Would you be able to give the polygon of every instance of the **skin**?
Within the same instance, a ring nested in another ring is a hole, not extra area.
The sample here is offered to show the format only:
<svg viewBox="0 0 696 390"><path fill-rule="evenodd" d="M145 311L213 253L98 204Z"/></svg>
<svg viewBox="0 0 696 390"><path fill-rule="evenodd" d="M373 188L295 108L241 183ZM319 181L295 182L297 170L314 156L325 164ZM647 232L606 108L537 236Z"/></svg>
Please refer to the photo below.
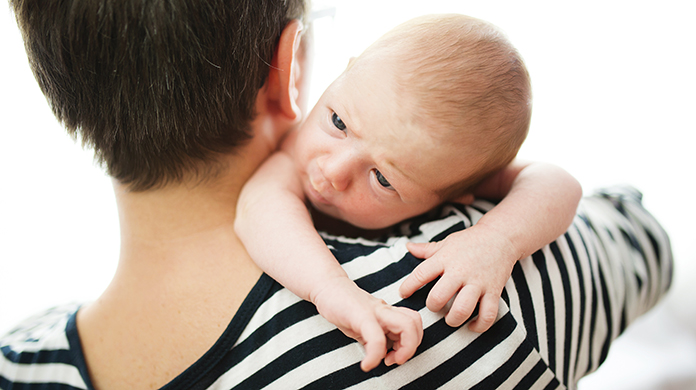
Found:
<svg viewBox="0 0 696 390"><path fill-rule="evenodd" d="M249 142L232 153L221 157L228 169L204 182L197 178L142 192L132 192L124 185L115 181L114 186L121 228L121 247L118 268L110 284L97 300L81 307L77 314L77 327L91 380L96 389L157 389L169 382L203 355L217 341L262 273L248 254L235 231L236 205L243 186L265 159L279 146L281 138L298 125L301 118L306 79L301 78L299 68L305 65L303 54L299 52L302 24L293 20L283 30L266 85L260 90L256 101L257 117L251 124L255 135Z"/></svg>
<svg viewBox="0 0 696 390"><path fill-rule="evenodd" d="M409 121L408 98L396 86L388 58L373 55L358 58L326 91L299 130L291 133L283 143L282 150L271 156L247 183L240 197L235 228L250 254L263 270L298 296L315 304L320 314L349 336L364 344L367 354L360 367L367 371L377 366L383 358L387 365L403 363L412 356L422 337L422 324L416 312L387 305L358 288L338 264L317 233L305 202L309 202L321 212L366 229L385 227L429 210L447 200L437 194L477 171L480 158L473 146L457 144L445 138L435 138L429 131ZM473 192L455 200L465 203L473 201L474 195L504 200L474 226L437 243L409 243L408 248L417 257L427 259L401 284L400 293L406 298L425 284L442 276L428 296L427 307L438 312L454 297L454 302L445 319L450 326L459 326L470 317L477 303L481 304L478 318L471 322L470 329L481 332L489 328L497 317L499 297L516 261L538 249L563 233L572 220L581 194L578 183L564 171L545 164L514 162L480 184ZM273 247L265 243L268 236L276 237ZM393 342L393 350L388 350L388 341Z"/></svg>
<svg viewBox="0 0 696 390"><path fill-rule="evenodd" d="M425 212L447 200L440 195L441 190L465 179L477 170L479 157L472 146L453 143L448 138L436 139L429 134L429 130L408 120L409 115L404 106L393 104L405 100L397 91L393 67L384 66L384 60L373 56L357 61L328 88L299 130L284 143L283 148L294 159L304 194L314 207L324 213L365 229L383 228ZM453 166L465 169L454 170Z"/></svg>

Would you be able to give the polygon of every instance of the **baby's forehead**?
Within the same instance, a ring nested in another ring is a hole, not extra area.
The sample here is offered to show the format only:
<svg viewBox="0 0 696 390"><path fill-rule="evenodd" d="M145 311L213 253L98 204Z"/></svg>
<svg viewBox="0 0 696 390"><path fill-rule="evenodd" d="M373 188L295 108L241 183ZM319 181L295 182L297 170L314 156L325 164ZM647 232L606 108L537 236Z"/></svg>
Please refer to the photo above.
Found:
<svg viewBox="0 0 696 390"><path fill-rule="evenodd" d="M477 152L477 143L469 141L467 136L460 136L454 131L414 123L403 127L404 131L400 136L394 137L392 142L382 146L389 151L384 154L389 157L389 162L415 185L426 191L434 193L441 193L456 183L465 181L478 171L478 167L483 159L483 155Z"/></svg>

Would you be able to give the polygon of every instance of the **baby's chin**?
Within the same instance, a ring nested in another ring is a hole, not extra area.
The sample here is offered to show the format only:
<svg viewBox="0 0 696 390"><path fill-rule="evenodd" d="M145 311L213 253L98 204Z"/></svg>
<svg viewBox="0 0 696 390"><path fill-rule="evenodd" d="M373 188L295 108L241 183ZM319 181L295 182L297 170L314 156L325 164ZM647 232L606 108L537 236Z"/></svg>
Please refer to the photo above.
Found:
<svg viewBox="0 0 696 390"><path fill-rule="evenodd" d="M347 213L332 205L320 204L316 204L313 202L313 207L325 214L333 218L340 220L360 229L369 230L376 230L385 228L393 225L395 223L388 223L387 219L373 218L373 216L366 218L364 216Z"/></svg>
<svg viewBox="0 0 696 390"><path fill-rule="evenodd" d="M328 216L345 222L352 223L345 218L338 208L331 204L321 203L309 198L309 202L310 202L313 208Z"/></svg>

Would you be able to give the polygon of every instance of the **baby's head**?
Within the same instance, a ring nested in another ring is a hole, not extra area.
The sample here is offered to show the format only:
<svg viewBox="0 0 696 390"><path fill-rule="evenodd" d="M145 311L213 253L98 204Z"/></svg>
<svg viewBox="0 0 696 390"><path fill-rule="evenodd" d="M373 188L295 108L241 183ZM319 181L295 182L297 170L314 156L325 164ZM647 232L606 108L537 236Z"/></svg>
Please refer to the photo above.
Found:
<svg viewBox="0 0 696 390"><path fill-rule="evenodd" d="M402 24L385 35L366 52L366 56L380 56L387 52L393 52L392 65L400 93L414 122L432 137L444 142L460 145L463 151L477 154L469 163L477 167L474 174L458 173L460 179L455 186L447 191L447 197L462 195L485 177L509 164L515 157L527 134L530 122L532 101L529 75L520 55L499 29L490 23L463 15L452 14L424 16Z"/></svg>
<svg viewBox="0 0 696 390"><path fill-rule="evenodd" d="M498 29L488 23L461 15L432 15L411 20L387 33L350 64L344 73L328 88L298 133L295 151L307 196L319 210L365 228L383 227L424 212L445 201L459 199L469 193L481 180L510 163L526 137L531 114L531 91L528 73L518 53Z"/></svg>

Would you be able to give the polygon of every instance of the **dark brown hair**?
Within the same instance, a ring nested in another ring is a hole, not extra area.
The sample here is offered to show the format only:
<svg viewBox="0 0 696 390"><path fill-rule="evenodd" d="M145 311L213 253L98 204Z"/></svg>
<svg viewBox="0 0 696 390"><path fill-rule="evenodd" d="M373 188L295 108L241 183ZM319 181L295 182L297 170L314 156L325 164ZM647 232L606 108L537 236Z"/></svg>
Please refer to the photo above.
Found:
<svg viewBox="0 0 696 390"><path fill-rule="evenodd" d="M54 114L71 135L94 149L96 158L112 176L136 191L159 187L171 181L180 181L192 174L205 176L216 164L218 154L232 151L252 136L249 124L254 117L254 104L258 91L266 80L276 44L283 28L291 19L302 19L306 11L305 0L10 0L25 42L25 47L32 70Z"/></svg>

